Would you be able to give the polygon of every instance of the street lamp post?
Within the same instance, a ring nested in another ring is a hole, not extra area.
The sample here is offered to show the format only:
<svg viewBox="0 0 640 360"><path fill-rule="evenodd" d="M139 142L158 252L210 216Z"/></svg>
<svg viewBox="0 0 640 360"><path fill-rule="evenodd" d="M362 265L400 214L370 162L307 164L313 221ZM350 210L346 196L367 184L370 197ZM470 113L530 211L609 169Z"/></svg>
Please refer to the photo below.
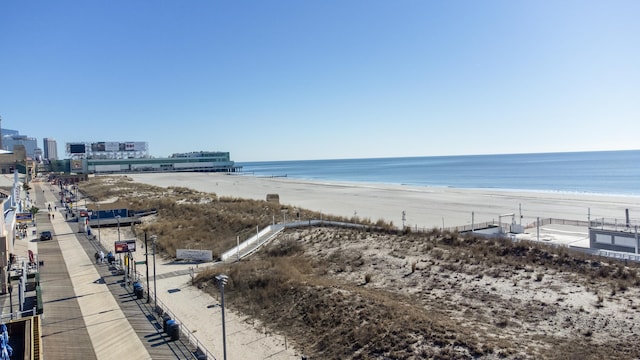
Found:
<svg viewBox="0 0 640 360"><path fill-rule="evenodd" d="M120 242L120 215L116 215L115 217L117 221L117 228L118 238L118 242ZM118 255L118 262L120 266L121 269L122 267L122 260L120 252Z"/></svg>
<svg viewBox="0 0 640 360"><path fill-rule="evenodd" d="M145 255L146 275L146 282L147 288L146 286L147 292L147 305L150 301L149 286L149 278L148 249L148 243L147 232L145 229L144 233L145 247ZM155 283L155 278L154 280L154 285Z"/></svg>
<svg viewBox="0 0 640 360"><path fill-rule="evenodd" d="M157 238L156 234L151 236L153 247L153 268L154 288L154 309L157 313L157 297L156 276L156 242Z"/></svg>
<svg viewBox="0 0 640 360"><path fill-rule="evenodd" d="M121 216L120 215L116 215L115 217L117 221L117 227L118 237L118 241L122 240L120 238L120 220Z"/></svg>
<svg viewBox="0 0 640 360"><path fill-rule="evenodd" d="M97 204L97 208L98 222L98 236L99 244L101 244L100 227L100 204Z"/></svg>
<svg viewBox="0 0 640 360"><path fill-rule="evenodd" d="M12 294L13 286L9 281L8 288L10 304L10 317L12 321L13 319L13 309ZM10 279L10 274L9 277Z"/></svg>
<svg viewBox="0 0 640 360"><path fill-rule="evenodd" d="M225 360L227 359L226 344L225 318L224 293L224 287L228 280L228 276L223 274L215 276L217 281L220 287L221 297L221 304L222 324L222 328L223 336L222 334L223 342L223 359Z"/></svg>

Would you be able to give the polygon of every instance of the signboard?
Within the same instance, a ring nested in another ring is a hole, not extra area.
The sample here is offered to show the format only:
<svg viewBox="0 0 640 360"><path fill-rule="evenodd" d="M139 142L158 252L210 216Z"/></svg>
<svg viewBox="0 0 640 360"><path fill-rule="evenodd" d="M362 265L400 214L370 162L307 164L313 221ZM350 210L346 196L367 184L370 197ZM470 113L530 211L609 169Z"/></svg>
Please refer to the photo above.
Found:
<svg viewBox="0 0 640 360"><path fill-rule="evenodd" d="M16 216L16 222L20 223L21 222L30 222L33 220L33 216L32 213L26 212L22 212L24 213L17 213Z"/></svg>
<svg viewBox="0 0 640 360"><path fill-rule="evenodd" d="M176 258L184 260L207 261L213 261L212 254L212 250L204 250L182 249L176 249Z"/></svg>
<svg viewBox="0 0 640 360"><path fill-rule="evenodd" d="M72 144L68 144L69 153L74 154L84 154L85 152L85 144L81 144L73 143Z"/></svg>
<svg viewBox="0 0 640 360"><path fill-rule="evenodd" d="M115 241L114 244L115 253L122 253L135 252L136 245L136 241L134 240L126 240L124 241Z"/></svg>

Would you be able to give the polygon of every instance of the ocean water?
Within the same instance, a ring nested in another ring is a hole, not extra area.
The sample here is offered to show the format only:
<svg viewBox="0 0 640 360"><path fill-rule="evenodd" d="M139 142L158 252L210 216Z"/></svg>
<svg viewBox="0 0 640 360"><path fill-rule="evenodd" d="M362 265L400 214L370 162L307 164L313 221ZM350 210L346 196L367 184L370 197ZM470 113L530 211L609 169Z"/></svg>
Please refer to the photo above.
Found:
<svg viewBox="0 0 640 360"><path fill-rule="evenodd" d="M258 176L285 176L291 178L326 181L338 181L463 188L521 190L625 195L640 196L640 150L620 151L489 155L384 158L261 162L248 162L236 164L243 167L243 173Z"/></svg>

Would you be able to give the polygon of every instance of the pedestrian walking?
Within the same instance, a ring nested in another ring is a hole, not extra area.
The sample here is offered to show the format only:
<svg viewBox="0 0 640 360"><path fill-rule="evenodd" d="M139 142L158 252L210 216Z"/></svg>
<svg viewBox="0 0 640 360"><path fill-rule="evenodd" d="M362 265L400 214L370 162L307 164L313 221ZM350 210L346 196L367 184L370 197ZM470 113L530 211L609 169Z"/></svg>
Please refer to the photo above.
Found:
<svg viewBox="0 0 640 360"><path fill-rule="evenodd" d="M96 263L98 263L99 259L99 253L96 251L94 255Z"/></svg>
<svg viewBox="0 0 640 360"><path fill-rule="evenodd" d="M104 263L104 259L105 255L103 251L101 249L100 251L100 255L99 253L100 258L100 262L101 264Z"/></svg>

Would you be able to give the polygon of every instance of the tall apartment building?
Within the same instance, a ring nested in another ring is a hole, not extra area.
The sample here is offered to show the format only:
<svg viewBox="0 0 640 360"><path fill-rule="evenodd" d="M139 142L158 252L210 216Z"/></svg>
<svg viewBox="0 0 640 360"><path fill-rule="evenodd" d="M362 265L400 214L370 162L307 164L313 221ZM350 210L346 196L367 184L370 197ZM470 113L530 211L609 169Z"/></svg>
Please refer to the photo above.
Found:
<svg viewBox="0 0 640 360"><path fill-rule="evenodd" d="M24 146L28 157L34 157L35 150L37 147L37 139L23 135L6 135L6 129L2 129L3 136L2 139L2 144L3 150L14 151L17 145Z"/></svg>
<svg viewBox="0 0 640 360"><path fill-rule="evenodd" d="M48 138L44 138L43 140L44 158L50 160L56 160L58 159L57 150L57 143L54 139Z"/></svg>

